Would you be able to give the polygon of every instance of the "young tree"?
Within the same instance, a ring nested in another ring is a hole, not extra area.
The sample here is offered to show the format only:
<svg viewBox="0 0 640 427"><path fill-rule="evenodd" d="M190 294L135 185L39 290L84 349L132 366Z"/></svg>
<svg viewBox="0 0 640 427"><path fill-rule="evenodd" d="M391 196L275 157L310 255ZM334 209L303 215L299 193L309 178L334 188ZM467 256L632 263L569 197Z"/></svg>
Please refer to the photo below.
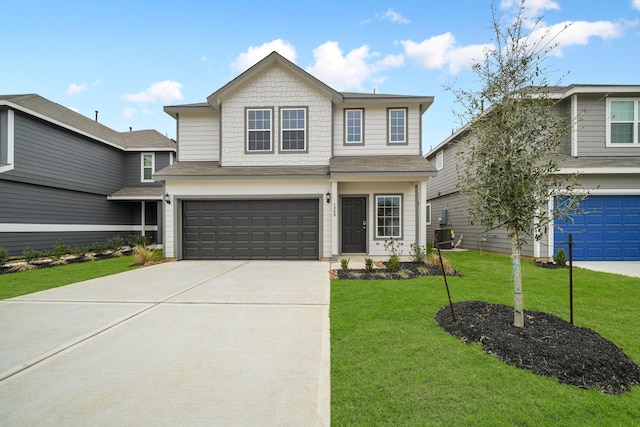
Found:
<svg viewBox="0 0 640 427"><path fill-rule="evenodd" d="M535 39L533 35L541 18L532 21L526 16L525 1L522 0L513 18L505 24L498 18L495 5L492 6L493 28L496 47L486 51L484 59L473 66L472 70L479 78L481 85L478 91L450 89L464 109L462 116L469 124L461 145L458 173L458 189L468 197L468 209L472 221L477 221L487 230L505 226L511 239L514 295L514 326L524 327L521 268L520 263L521 249L527 237L540 238L553 218L575 209L581 197L571 193L577 182L575 177L558 177L559 147L566 137L569 127L568 117L559 115L545 68L544 61L555 46L553 39L558 35L547 32ZM547 207L550 197L561 194L568 195L562 208L550 211Z"/></svg>

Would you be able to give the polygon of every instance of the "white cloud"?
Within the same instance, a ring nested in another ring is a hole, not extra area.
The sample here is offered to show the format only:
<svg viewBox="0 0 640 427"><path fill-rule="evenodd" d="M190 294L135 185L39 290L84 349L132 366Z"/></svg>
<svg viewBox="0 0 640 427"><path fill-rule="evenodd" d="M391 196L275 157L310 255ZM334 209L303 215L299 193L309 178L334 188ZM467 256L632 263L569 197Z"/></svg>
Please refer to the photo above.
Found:
<svg viewBox="0 0 640 427"><path fill-rule="evenodd" d="M640 0L633 0L631 6L633 6L631 7L640 11Z"/></svg>
<svg viewBox="0 0 640 427"><path fill-rule="evenodd" d="M202 62L206 62L208 61L208 57L206 55L202 55L200 58L200 59Z"/></svg>
<svg viewBox="0 0 640 427"><path fill-rule="evenodd" d="M80 84L72 83L67 89L66 94L67 96L71 96L79 94L86 91L87 89L87 85L85 84Z"/></svg>
<svg viewBox="0 0 640 427"><path fill-rule="evenodd" d="M124 117L128 119L130 119L134 118L137 114L137 109L132 107L128 107L124 108L121 114Z"/></svg>
<svg viewBox="0 0 640 427"><path fill-rule="evenodd" d="M493 48L493 45L487 44L479 45L457 46L455 37L449 32L441 35L434 36L419 43L410 40L400 41L403 47L407 56L417 63L420 68L429 69L441 69L448 65L449 71L454 74L458 73L465 67L470 67L472 63L484 59L484 50Z"/></svg>
<svg viewBox="0 0 640 427"><path fill-rule="evenodd" d="M295 63L297 57L294 46L287 42L281 39L277 39L256 47L249 47L246 53L241 53L232 64L233 69L238 72L242 72L249 68L267 56L274 51L277 51L282 56Z"/></svg>
<svg viewBox="0 0 640 427"><path fill-rule="evenodd" d="M364 45L349 52L345 55L337 42L328 41L313 50L315 64L305 70L337 90L357 89L362 91L365 81L381 82L385 77L376 75L386 69L398 67L404 65L404 55L388 55L376 61L381 55L375 52L370 52L369 47Z"/></svg>
<svg viewBox="0 0 640 427"><path fill-rule="evenodd" d="M407 24L411 22L408 18L390 8L378 18L381 20L388 20L394 23Z"/></svg>
<svg viewBox="0 0 640 427"><path fill-rule="evenodd" d="M153 83L150 87L143 91L135 94L126 93L121 97L128 101L141 104L154 103L160 102L165 103L183 99L183 96L181 90L183 86L181 83L169 80L164 80L166 81Z"/></svg>
<svg viewBox="0 0 640 427"><path fill-rule="evenodd" d="M625 29L626 25L638 25L633 23L628 24L622 23L616 23L609 21L599 21L593 22L579 21L573 22L564 22L541 28L535 30L529 35L529 43L540 43L541 38L546 35L548 39L545 43L557 43L558 45L552 52L553 55L562 56L563 52L562 49L573 45L587 45L592 37L599 37L606 40L620 37Z"/></svg>

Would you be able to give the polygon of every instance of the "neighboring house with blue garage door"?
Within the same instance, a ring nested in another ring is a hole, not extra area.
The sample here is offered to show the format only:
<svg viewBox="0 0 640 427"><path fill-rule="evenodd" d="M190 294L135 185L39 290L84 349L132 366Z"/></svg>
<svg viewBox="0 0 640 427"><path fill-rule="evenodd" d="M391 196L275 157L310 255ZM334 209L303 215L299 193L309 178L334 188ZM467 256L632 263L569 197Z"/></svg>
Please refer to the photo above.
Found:
<svg viewBox="0 0 640 427"><path fill-rule="evenodd" d="M573 222L558 220L540 242L529 242L523 249L523 255L546 259L551 257L560 248L567 250L568 232L574 237L574 260L640 260L640 86L612 85L572 85L553 88L559 114L571 116L567 137L558 154L562 175L580 171L580 185L591 193L582 203L582 211L587 213L574 216ZM433 241L434 230L454 230L456 243L462 235L461 247L507 253L511 251L510 240L505 229L485 231L479 226L469 224L464 196L457 191L457 151L461 148L457 143L467 130L462 128L430 151L426 157L438 170L438 176L429 181L427 190L429 241Z"/></svg>
<svg viewBox="0 0 640 427"><path fill-rule="evenodd" d="M175 142L152 130L118 132L60 105L35 94L0 95L0 244L12 254L20 254L27 246L35 250L49 250L59 239L70 247L93 244L117 235L124 237L135 234L143 234L154 242L162 243L162 184L153 180L153 173L173 162L176 149Z"/></svg>
<svg viewBox="0 0 640 427"><path fill-rule="evenodd" d="M177 120L177 161L154 175L156 179L164 182L170 203L165 204L165 255L182 259L333 259L351 254L387 255L384 242L393 238L407 255L412 244L426 244L425 215L426 182L436 171L421 153L422 117L433 101L433 97L338 92L277 53L273 53L207 97L207 102L164 107L165 111Z"/></svg>

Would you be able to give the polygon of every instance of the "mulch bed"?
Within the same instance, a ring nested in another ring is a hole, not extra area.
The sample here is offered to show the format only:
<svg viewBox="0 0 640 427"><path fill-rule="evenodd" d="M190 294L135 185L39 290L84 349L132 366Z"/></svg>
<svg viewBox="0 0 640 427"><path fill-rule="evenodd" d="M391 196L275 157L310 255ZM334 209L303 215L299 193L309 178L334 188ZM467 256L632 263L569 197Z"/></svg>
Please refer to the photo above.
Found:
<svg viewBox="0 0 640 427"><path fill-rule="evenodd" d="M388 271L385 263L376 263L377 268L370 272L364 269L334 270L331 275L332 278L347 279L384 280L399 280L427 276L442 275L442 269L431 267L424 263L406 262L400 262L400 268L398 272L392 272ZM453 270L447 273L447 276L454 276L463 277L461 273L455 270Z"/></svg>
<svg viewBox="0 0 640 427"><path fill-rule="evenodd" d="M525 328L513 327L513 307L477 301L466 301L453 304L457 321L453 321L450 306L445 306L436 315L436 320L444 330L468 343L473 342L480 342L485 352L509 364L538 374L556 378L559 382L583 388L593 388L609 394L620 394L629 390L634 385L640 385L640 367L625 355L621 349L591 329L575 326L556 316L546 313L525 310Z"/></svg>

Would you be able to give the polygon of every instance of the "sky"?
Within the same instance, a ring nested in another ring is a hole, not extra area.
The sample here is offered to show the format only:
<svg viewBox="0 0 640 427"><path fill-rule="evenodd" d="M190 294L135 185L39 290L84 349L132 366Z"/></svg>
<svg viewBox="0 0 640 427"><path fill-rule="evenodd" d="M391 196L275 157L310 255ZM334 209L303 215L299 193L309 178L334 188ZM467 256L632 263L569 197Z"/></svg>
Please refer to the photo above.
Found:
<svg viewBox="0 0 640 427"><path fill-rule="evenodd" d="M93 119L97 109L100 122L118 131L155 129L172 139L176 137L176 121L163 111L164 106L199 102L274 50L338 91L434 96L434 103L423 115L423 149L426 153L463 125L454 113L461 111L449 89L479 89L480 82L470 68L494 42L492 27L492 2L499 16L510 17L519 0L332 1L228 1L62 0L58 1L0 0L2 14L3 46L0 56L0 94L35 93ZM640 0L526 0L527 16L542 18L535 31L550 29L558 45L545 60L551 84L640 84Z"/></svg>

